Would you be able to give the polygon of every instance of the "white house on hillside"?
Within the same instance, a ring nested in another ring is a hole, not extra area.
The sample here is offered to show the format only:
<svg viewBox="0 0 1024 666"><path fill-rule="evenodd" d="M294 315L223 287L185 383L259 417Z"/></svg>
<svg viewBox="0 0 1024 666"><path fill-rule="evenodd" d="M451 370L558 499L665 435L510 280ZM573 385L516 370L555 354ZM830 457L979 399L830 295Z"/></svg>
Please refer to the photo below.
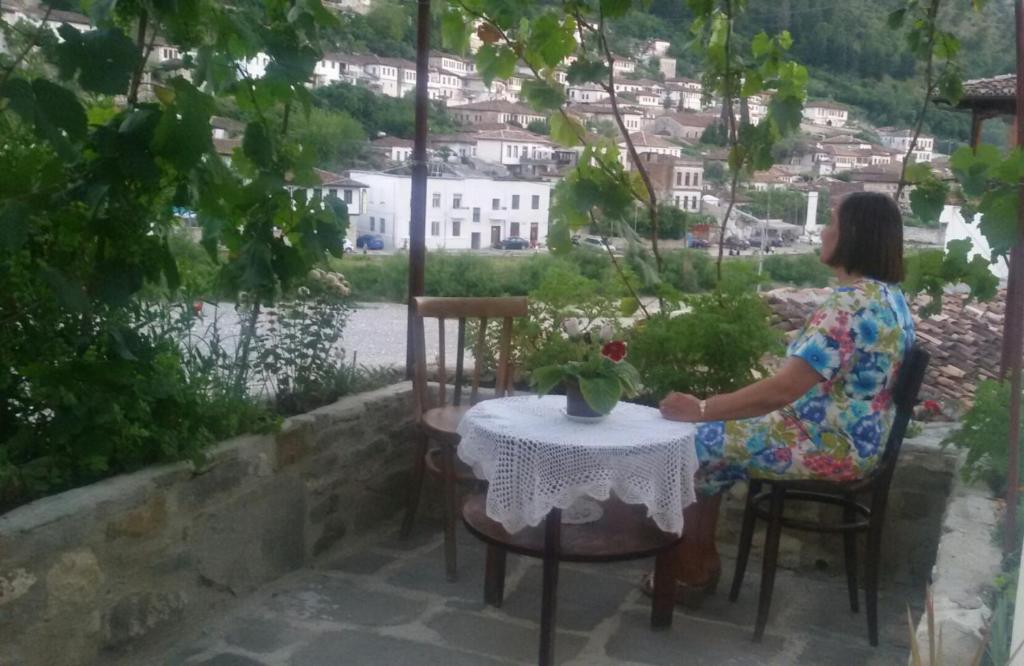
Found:
<svg viewBox="0 0 1024 666"><path fill-rule="evenodd" d="M506 238L516 236L538 243L545 243L548 231L551 182L494 178L469 169L437 164L428 179L427 192L426 245L429 249L477 249L489 247ZM408 247L410 218L411 180L408 174L365 171L351 171L351 176L368 185L367 209L353 220L358 234L371 233L381 236L387 249Z"/></svg>
<svg viewBox="0 0 1024 666"><path fill-rule="evenodd" d="M477 102L450 107L449 112L452 117L463 124L502 123L517 124L524 127L534 121L545 121L548 117L525 105L506 101L496 100Z"/></svg>
<svg viewBox="0 0 1024 666"><path fill-rule="evenodd" d="M905 156L913 137L913 131L909 129L898 129L890 127L878 128L878 134L883 146L892 150L900 152ZM915 163L930 163L934 157L934 137L922 133L917 140L912 158Z"/></svg>
<svg viewBox="0 0 1024 666"><path fill-rule="evenodd" d="M848 121L848 107L831 101L813 101L807 103L803 110L803 116L804 120L813 124L822 126L839 127L845 127Z"/></svg>

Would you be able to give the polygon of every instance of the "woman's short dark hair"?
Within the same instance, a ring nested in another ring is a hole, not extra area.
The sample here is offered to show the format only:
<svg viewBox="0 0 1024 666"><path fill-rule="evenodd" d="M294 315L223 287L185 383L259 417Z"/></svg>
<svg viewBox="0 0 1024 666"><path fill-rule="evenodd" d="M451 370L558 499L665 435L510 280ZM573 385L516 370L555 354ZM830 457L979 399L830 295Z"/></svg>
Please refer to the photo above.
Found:
<svg viewBox="0 0 1024 666"><path fill-rule="evenodd" d="M901 214L895 201L888 195L876 192L856 192L848 195L841 201L838 211L838 238L834 251L826 263L834 268L841 268L851 274L867 277L890 283L900 283L903 278L903 227Z"/></svg>

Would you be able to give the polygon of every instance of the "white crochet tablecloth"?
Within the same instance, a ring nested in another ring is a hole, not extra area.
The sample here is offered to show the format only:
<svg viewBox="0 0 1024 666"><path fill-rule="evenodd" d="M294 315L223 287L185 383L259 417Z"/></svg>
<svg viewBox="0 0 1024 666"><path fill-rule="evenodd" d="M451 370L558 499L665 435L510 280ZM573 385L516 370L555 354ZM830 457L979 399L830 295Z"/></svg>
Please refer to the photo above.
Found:
<svg viewBox="0 0 1024 666"><path fill-rule="evenodd" d="M684 507L695 500L693 476L699 466L694 446L695 426L663 419L655 409L621 401L607 418L595 424L570 421L565 415L565 396L522 396L482 401L468 411L457 429L462 438L458 448L459 457L473 468L476 475L489 481L486 503L487 516L501 523L510 533L539 524L553 508L566 509L583 496L605 501L613 491L623 502L646 505L648 514L664 532L682 534Z"/></svg>

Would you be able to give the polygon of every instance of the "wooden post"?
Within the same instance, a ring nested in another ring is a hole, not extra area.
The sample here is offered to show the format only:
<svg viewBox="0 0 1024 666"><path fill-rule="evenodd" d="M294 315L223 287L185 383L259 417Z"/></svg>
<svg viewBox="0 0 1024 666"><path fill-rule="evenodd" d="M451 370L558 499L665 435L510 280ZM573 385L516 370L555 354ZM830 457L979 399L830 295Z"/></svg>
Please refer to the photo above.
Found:
<svg viewBox="0 0 1024 666"><path fill-rule="evenodd" d="M428 94L430 19L430 0L418 0L416 69L417 77L415 96L415 132L412 162L409 238L409 264L406 377L412 379L414 364L413 320L415 316L413 302L414 297L424 295L426 197L427 193L427 169L426 152L428 125Z"/></svg>
<svg viewBox="0 0 1024 666"><path fill-rule="evenodd" d="M1013 552L1018 542L1017 531L1017 506L1018 502L1021 418L1021 370L1024 347L1024 187L1024 186L1024 180L1019 186L1017 239L1010 254L1007 299L1004 324L1004 364L1008 362L1010 377L1010 402L1008 448L1008 475L1006 499L1006 519L1003 548L1005 553ZM1015 0L1015 15L1017 66L1015 122L1017 139L1024 136L1024 54L1024 0ZM1008 370L1004 365L1003 374Z"/></svg>

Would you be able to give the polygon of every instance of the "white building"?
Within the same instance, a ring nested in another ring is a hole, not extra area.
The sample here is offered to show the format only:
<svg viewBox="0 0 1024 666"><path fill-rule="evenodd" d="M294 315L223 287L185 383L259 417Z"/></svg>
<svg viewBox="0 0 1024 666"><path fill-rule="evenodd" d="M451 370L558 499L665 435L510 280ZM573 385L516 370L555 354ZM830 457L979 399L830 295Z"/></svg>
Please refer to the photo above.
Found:
<svg viewBox="0 0 1024 666"><path fill-rule="evenodd" d="M813 101L806 104L803 110L803 117L806 121L819 126L840 127L845 127L848 121L848 109L846 106L829 101Z"/></svg>
<svg viewBox="0 0 1024 666"><path fill-rule="evenodd" d="M373 140L370 144L372 149L383 155L388 160L394 162L405 162L411 159L414 146L414 141L398 137L386 136Z"/></svg>
<svg viewBox="0 0 1024 666"><path fill-rule="evenodd" d="M610 106L595 104L574 104L568 109L571 114L584 121L588 121L593 123L604 122L617 125L614 112ZM619 109L624 124L629 131L637 131L641 129L644 116L643 111L635 107L620 105Z"/></svg>
<svg viewBox="0 0 1024 666"><path fill-rule="evenodd" d="M431 249L477 249L489 247L504 239L515 235L537 243L546 243L551 186L549 182L493 178L468 170L462 171L450 165L434 164L427 186L426 246ZM350 176L368 185L367 208L364 213L354 218L357 234L372 233L382 237L386 248L408 248L410 219L411 177L406 174L365 171L351 171Z"/></svg>
<svg viewBox="0 0 1024 666"><path fill-rule="evenodd" d="M525 105L501 100L468 103L450 107L449 114L456 120L464 124L499 123L515 124L525 127L531 122L538 121L546 121L546 114L540 113Z"/></svg>
<svg viewBox="0 0 1024 666"><path fill-rule="evenodd" d="M666 155L677 159L682 157L682 148L660 136L647 132L636 132L629 135L637 152L642 158L645 154ZM630 166L628 149L625 139L618 144L620 149L620 160L627 170Z"/></svg>
<svg viewBox="0 0 1024 666"><path fill-rule="evenodd" d="M890 127L878 128L878 134L883 146L901 154L901 160L908 150L913 136L913 131L909 129L898 129ZM912 158L915 163L930 163L934 157L934 137L922 133L917 140Z"/></svg>
<svg viewBox="0 0 1024 666"><path fill-rule="evenodd" d="M610 95L602 88L594 84L588 84L569 86L567 93L567 97L570 102L576 104L591 104L604 102L610 99Z"/></svg>
<svg viewBox="0 0 1024 666"><path fill-rule="evenodd" d="M350 231L354 226L351 221L366 210L366 198L368 186L347 176L320 169L313 169L318 181L314 186L302 188L291 185L285 187L290 193L298 189L305 189L308 197L312 198L318 196L324 199L334 197L342 201L346 204L350 218Z"/></svg>
<svg viewBox="0 0 1024 666"><path fill-rule="evenodd" d="M551 160L553 145L545 136L517 128L508 129L483 131L475 133L476 143L475 156L483 160L501 164L511 167L517 167L523 164L527 159L540 160Z"/></svg>

